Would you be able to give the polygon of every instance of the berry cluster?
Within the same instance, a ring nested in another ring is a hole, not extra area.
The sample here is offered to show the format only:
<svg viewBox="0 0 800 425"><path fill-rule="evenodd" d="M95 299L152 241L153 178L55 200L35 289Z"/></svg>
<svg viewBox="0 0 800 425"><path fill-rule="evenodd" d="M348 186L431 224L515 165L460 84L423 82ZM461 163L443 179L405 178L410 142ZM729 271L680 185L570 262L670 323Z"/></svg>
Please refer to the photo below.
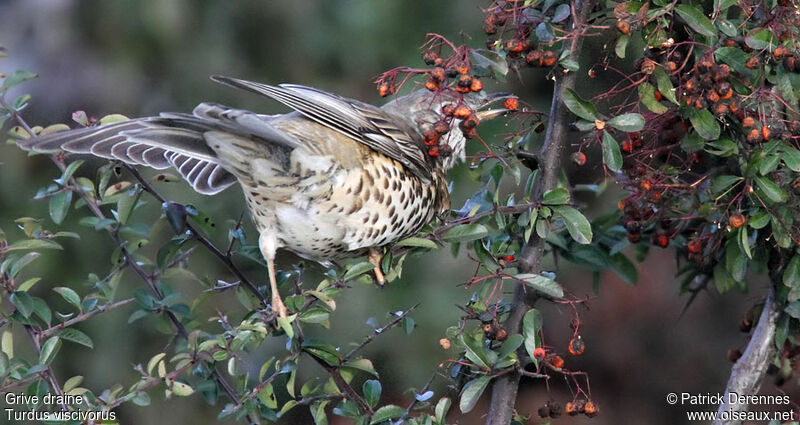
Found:
<svg viewBox="0 0 800 425"><path fill-rule="evenodd" d="M590 418L598 415L599 411L598 407L590 400L587 400L579 398L574 401L568 402L565 405L564 409L567 414L571 416L575 416L579 414L583 414Z"/></svg>
<svg viewBox="0 0 800 425"><path fill-rule="evenodd" d="M483 83L474 73L469 57L471 50L465 46L456 46L440 36L432 35L424 47L423 60L431 69L415 69L404 67L396 68L381 75L376 81L380 95L385 96L396 93L399 88L413 76L420 75L428 77L423 86L434 94L446 93L451 94L455 92L455 102L444 104L441 110L441 118L423 133L423 142L428 148L428 155L432 157L449 157L453 152L448 144L443 142L443 138L453 126L453 119L459 120L459 128L465 138L470 139L477 137L476 129L480 122L476 112L463 101L463 96L475 92L483 91ZM518 99L508 98L504 106L510 111L518 109ZM442 56L441 52L446 45L452 53L448 56Z"/></svg>
<svg viewBox="0 0 800 425"><path fill-rule="evenodd" d="M535 42L530 39L536 27L543 21L533 17L532 13L521 13L530 6L519 5L515 2L503 2L504 4L494 6L486 10L483 30L489 37L487 41L487 47L492 50L504 51L510 65L517 66L523 62L532 67L553 67L557 62L557 57L554 51L549 49L548 43L541 43L537 46ZM505 34L510 34L509 38L503 39Z"/></svg>
<svg viewBox="0 0 800 425"><path fill-rule="evenodd" d="M699 265L713 261L706 249L718 246L727 233L715 231L721 221L728 230L736 230L748 223L748 217L741 212L750 205L746 200L761 205L751 194L754 189L749 184L739 185L729 194L734 199L728 208L700 210L700 216L708 215L705 220L686 220L687 215L697 215L698 202L703 202L702 193L708 189L708 184L694 184L706 179L710 182L709 171L730 162L724 158L737 151L744 164L757 158L771 141L784 142L796 148L796 142L800 137L800 122L777 109L763 109L765 100L775 101L769 82L765 88L753 85L753 78L768 72L800 72L796 51L784 46L777 46L773 50L755 51L742 40L730 38L721 41L719 45L699 55L693 55L686 45L671 41L660 48L649 49L636 67L645 77L645 81L659 88L665 87L664 74L668 77L678 105L669 101L666 94L656 91L654 100L669 108L664 114L648 116L649 126L641 133L631 133L619 145L625 156L622 183L632 194L619 204L623 213L621 221L631 243L641 242L643 232L650 234L653 245L665 247L676 237L681 237L688 258ZM698 137L691 131L696 125L696 115L693 111L709 111L725 134L720 139L730 137L731 141L715 150L692 148L691 137ZM748 57L737 64L731 51L747 53Z"/></svg>

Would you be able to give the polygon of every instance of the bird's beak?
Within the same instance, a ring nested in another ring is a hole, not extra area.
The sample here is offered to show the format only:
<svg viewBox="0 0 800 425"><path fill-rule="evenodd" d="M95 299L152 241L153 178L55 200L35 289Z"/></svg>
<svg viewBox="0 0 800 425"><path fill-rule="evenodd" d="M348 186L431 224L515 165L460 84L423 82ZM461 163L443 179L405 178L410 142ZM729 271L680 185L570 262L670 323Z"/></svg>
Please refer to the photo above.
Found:
<svg viewBox="0 0 800 425"><path fill-rule="evenodd" d="M492 119L505 114L510 111L504 108L484 109L499 101L511 98L516 98L516 96L507 92L499 92L497 93L492 93L487 95L480 107L481 109L476 112L477 117L482 121L488 119Z"/></svg>

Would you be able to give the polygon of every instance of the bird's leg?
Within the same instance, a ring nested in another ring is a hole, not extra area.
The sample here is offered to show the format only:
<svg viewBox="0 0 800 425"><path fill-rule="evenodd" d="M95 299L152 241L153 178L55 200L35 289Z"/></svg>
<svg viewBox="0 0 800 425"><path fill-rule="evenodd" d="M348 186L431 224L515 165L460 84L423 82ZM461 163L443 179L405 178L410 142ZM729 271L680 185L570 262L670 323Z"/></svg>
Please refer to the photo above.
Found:
<svg viewBox="0 0 800 425"><path fill-rule="evenodd" d="M277 285L274 263L277 247L275 237L268 232L264 231L259 235L259 247L263 255L267 262L270 287L272 298L271 303L272 309L279 317L286 318L287 316L287 310L280 296Z"/></svg>
<svg viewBox="0 0 800 425"><path fill-rule="evenodd" d="M383 256L380 251L374 248L370 248L369 255L369 261L373 264L374 268L373 270L378 283L382 287L385 283L385 278L382 272L381 267L381 261Z"/></svg>

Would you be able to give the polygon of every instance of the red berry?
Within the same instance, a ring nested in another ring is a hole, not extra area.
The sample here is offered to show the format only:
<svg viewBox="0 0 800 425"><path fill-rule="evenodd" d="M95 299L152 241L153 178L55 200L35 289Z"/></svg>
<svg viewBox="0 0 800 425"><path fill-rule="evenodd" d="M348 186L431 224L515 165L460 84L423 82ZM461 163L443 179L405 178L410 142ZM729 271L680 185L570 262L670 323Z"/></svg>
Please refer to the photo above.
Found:
<svg viewBox="0 0 800 425"><path fill-rule="evenodd" d="M505 109L513 111L518 109L519 103L517 98L509 98L505 100L504 105Z"/></svg>
<svg viewBox="0 0 800 425"><path fill-rule="evenodd" d="M584 153L580 152L574 152L571 157L574 163L579 166L582 166L586 164L586 157Z"/></svg>

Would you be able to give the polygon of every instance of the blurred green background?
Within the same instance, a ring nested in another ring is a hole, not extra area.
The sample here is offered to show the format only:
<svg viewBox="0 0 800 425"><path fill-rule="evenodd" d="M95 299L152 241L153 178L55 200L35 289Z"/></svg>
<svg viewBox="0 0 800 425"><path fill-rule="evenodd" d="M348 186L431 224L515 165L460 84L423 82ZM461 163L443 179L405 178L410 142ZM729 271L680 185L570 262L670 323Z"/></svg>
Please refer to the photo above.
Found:
<svg viewBox="0 0 800 425"><path fill-rule="evenodd" d="M116 1L21 0L0 2L0 44L8 49L9 57L0 61L0 73L25 68L41 75L12 94L29 93L34 97L24 117L33 124L70 123L71 112L80 109L97 118L110 113L140 116L166 111L190 111L198 102L210 100L267 113L286 111L280 105L209 82L208 75L217 73L272 83L291 82L310 85L366 101L381 103L372 81L381 72L399 65L422 66L419 49L427 32L435 32L480 48L486 40L481 31L483 2L458 0L420 1L208 1L170 0ZM577 359L566 354L572 310L554 305L540 305L545 317L545 342L565 354L568 368L589 371L593 399L599 403L601 414L593 424L641 423L668 424L685 422L686 407L666 405L667 392L715 393L723 390L731 366L725 359L726 350L746 342L737 329L743 312L761 294L762 285L753 283L753 295L702 293L682 318L680 314L687 297L677 297L674 250L655 250L639 268L640 282L631 288L611 274L603 274L599 295L581 313L586 353ZM464 304L470 292L459 285L473 273L474 265L463 254L455 259L444 249L426 257L408 259L403 280L383 289L358 284L341 295L327 340L342 344L359 341L372 331L366 320L389 321L387 313L422 303L413 315L418 329L409 335L397 329L378 339L363 353L374 361L384 383L384 402L408 403L404 389L422 386L441 362L457 354L443 350L437 342L461 315L455 304ZM97 393L117 382L127 386L137 378L130 365L145 362L168 344L169 339L157 331L152 318L126 325L132 307L125 307L79 327L95 339L94 351L68 344L56 369L61 380L79 373L85 376L84 384ZM30 200L38 189L60 175L46 158L29 158L13 145L0 144L0 225L13 240L24 236L14 229L17 216L48 218L46 202ZM50 252L36 263L44 280L34 288L41 297L56 285L81 289L89 273L107 274L113 244L105 234L77 225L80 214L73 213L61 227L46 221L47 229L79 231L82 240L68 241L64 252ZM142 409L127 403L117 410L122 423L210 423L222 406L207 406L198 396L164 401L159 391L153 391L153 406ZM158 186L170 200L196 204L219 222L214 240L224 245L227 229L246 207L235 187L214 198L193 194L183 182ZM512 90L541 110L548 108L552 89L543 70L521 70L522 81L512 74L508 84L487 84L488 88ZM520 412L533 412L549 398L562 402L572 399L563 380L554 379L548 393L543 381L524 380L517 406ZM592 296L591 273L565 265L559 272L559 281L576 296ZM199 276L232 281L233 277L213 258L197 249L188 266ZM454 209L478 188L462 166L454 172ZM229 310L231 321L240 320L233 294L218 295L209 305ZM137 220L153 223L161 211L151 198L147 208L138 213ZM477 409L459 424L482 423L489 399L486 395ZM253 280L266 281L265 270L243 259L239 262ZM311 423L309 414L297 408L283 423ZM120 296L138 289L139 282L126 273ZM585 181L597 175L597 167L587 166L572 178ZM616 198L592 204L591 215L613 207ZM283 341L273 340L257 356L281 352ZM198 285L180 281L181 290L190 295L198 293ZM482 129L487 140L499 141L490 133L504 131L500 125ZM99 161L92 161L78 172L91 178ZM437 397L449 390L444 379L434 381ZM306 361L301 379L320 373ZM561 418L556 423L589 423L589 418ZM289 266L297 259L284 255L278 265ZM247 231L252 241L256 235L248 223ZM163 225L165 241L172 231ZM701 410L715 410L716 406L700 406Z"/></svg>

